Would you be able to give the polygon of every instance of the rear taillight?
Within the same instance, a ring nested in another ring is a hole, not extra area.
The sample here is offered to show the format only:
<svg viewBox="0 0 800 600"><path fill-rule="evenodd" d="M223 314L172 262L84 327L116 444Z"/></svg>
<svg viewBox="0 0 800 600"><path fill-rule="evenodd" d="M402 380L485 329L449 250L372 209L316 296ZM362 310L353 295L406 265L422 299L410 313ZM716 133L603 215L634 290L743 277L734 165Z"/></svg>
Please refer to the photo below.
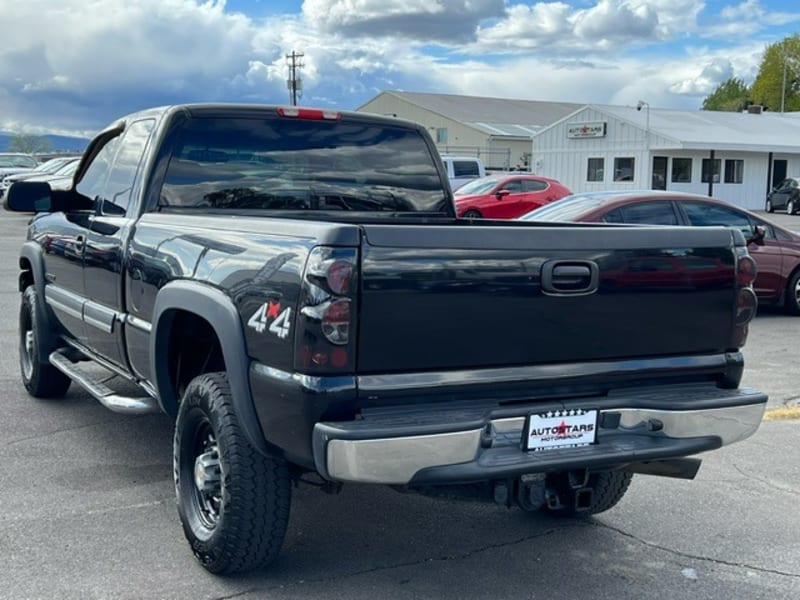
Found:
<svg viewBox="0 0 800 600"><path fill-rule="evenodd" d="M298 321L298 334L296 338L295 366L298 371L311 374L334 374L353 371L355 366L355 323L357 296L357 276L358 252L356 248L340 248L320 246L312 250L307 261L303 280Z"/></svg>
<svg viewBox="0 0 800 600"><path fill-rule="evenodd" d="M736 348L744 347L748 334L748 325L755 316L757 311L757 297L753 289L753 284L757 275L757 266L753 258L749 256L746 247L740 246L737 250L736 277L736 307L733 336L730 344Z"/></svg>
<svg viewBox="0 0 800 600"><path fill-rule="evenodd" d="M348 299L338 299L329 302L322 315L321 322L322 333L329 342L336 345L346 345L349 341L349 330L351 310L351 301Z"/></svg>
<svg viewBox="0 0 800 600"><path fill-rule="evenodd" d="M748 286L753 284L757 274L757 266L753 258L748 255L739 256L737 263L737 283L741 286Z"/></svg>

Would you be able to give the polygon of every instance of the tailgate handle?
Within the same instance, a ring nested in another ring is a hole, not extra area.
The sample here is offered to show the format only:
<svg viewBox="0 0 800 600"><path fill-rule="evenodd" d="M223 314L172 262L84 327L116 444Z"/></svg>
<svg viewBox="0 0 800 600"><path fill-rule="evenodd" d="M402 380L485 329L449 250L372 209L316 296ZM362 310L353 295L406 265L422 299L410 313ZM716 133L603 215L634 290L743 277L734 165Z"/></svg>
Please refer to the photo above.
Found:
<svg viewBox="0 0 800 600"><path fill-rule="evenodd" d="M597 290L599 279L599 269L597 264L592 261L557 261L547 261L542 267L541 283L543 292L552 295L585 295L593 293Z"/></svg>

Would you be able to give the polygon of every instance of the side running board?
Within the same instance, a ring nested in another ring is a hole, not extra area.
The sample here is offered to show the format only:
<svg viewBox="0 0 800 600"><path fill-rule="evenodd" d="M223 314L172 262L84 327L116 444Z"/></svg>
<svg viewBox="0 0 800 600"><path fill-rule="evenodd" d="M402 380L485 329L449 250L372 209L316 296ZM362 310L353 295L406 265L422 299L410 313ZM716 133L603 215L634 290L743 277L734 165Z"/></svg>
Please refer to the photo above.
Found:
<svg viewBox="0 0 800 600"><path fill-rule="evenodd" d="M148 396L140 397L131 397L119 395L101 381L94 375L84 369L78 364L72 361L61 351L55 351L49 355L49 362L73 381L79 385L104 406L112 411L127 414L144 414L161 412L157 402L154 398Z"/></svg>

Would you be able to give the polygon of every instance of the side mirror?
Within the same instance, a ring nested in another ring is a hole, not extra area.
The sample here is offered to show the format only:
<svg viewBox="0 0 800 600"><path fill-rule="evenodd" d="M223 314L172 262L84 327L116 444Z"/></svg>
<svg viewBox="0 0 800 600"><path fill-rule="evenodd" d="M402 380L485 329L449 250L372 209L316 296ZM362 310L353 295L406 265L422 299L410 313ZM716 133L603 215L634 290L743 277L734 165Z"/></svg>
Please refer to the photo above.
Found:
<svg viewBox="0 0 800 600"><path fill-rule="evenodd" d="M758 245L763 245L766 234L766 228L762 225L754 225L751 236L747 238L747 244L754 243Z"/></svg>
<svg viewBox="0 0 800 600"><path fill-rule="evenodd" d="M495 193L495 197L499 200L503 199L511 193L510 191L506 189L501 189L503 190L500 190Z"/></svg>
<svg viewBox="0 0 800 600"><path fill-rule="evenodd" d="M6 195L5 206L8 210L18 212L49 212L52 207L52 191L49 184L45 182L32 182L20 181L12 184L7 191Z"/></svg>

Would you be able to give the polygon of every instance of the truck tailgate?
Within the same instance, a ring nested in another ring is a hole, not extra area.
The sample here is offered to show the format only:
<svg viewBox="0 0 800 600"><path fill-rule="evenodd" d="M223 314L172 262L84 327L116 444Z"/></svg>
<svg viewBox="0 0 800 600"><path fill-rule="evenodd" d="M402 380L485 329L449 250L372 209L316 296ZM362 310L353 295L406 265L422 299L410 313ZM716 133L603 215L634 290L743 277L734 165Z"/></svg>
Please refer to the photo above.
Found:
<svg viewBox="0 0 800 600"><path fill-rule="evenodd" d="M377 373L637 358L723 352L730 347L735 305L735 257L732 232L722 228L660 228L583 225L522 227L491 224L487 226L365 225L361 259L362 283L358 324L358 373Z"/></svg>

